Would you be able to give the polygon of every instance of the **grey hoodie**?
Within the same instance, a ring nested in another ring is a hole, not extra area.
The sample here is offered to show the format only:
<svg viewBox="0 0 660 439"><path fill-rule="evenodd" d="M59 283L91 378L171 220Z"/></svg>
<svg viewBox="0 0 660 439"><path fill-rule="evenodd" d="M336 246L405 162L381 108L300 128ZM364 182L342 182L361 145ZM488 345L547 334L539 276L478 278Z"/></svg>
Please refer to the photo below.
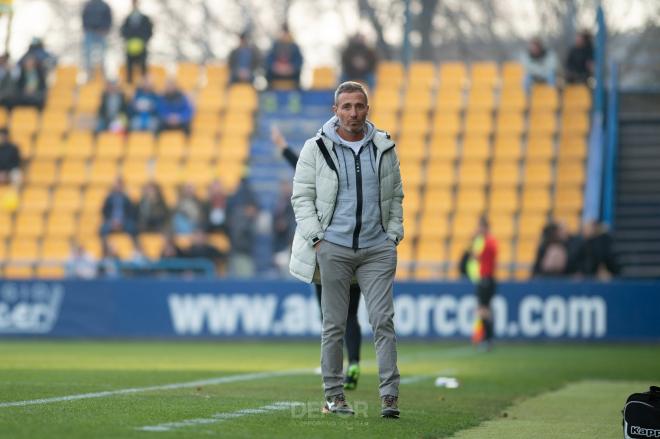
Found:
<svg viewBox="0 0 660 439"><path fill-rule="evenodd" d="M372 142L376 129L372 123L366 121L366 133L363 145L357 156L349 146L346 146L336 131L339 119L335 116L324 124L319 133L324 135L334 143L334 153L339 164L339 186L334 214L330 224L324 233L324 239L331 243L355 249L366 248L380 244L388 238L381 222L379 177L376 162L376 149Z"/></svg>

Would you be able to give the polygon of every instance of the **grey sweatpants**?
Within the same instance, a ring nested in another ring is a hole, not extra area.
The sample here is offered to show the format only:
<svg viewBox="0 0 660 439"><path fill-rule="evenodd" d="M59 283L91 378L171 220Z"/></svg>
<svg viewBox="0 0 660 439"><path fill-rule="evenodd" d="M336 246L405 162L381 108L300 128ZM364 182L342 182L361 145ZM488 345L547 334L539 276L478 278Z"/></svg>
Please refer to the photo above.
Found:
<svg viewBox="0 0 660 439"><path fill-rule="evenodd" d="M397 366L397 355L396 340L393 321L394 312L393 299L393 282L397 260L396 246L390 239L381 244L368 248L355 250L325 241L321 242L317 251L317 260L319 265L323 290L321 301L323 320L321 363L325 395L328 397L343 393L343 341L346 325L349 300L349 289L351 280L355 274L364 296L370 321L374 335L374 340L378 362L380 383L379 388L380 396L389 395L398 396L398 388L400 376Z"/></svg>

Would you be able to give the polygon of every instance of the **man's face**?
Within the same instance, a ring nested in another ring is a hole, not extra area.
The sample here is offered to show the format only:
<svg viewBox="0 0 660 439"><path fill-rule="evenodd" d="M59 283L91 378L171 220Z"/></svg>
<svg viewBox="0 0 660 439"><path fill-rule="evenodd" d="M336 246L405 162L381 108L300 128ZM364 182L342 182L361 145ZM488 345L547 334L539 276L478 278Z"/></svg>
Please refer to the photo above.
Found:
<svg viewBox="0 0 660 439"><path fill-rule="evenodd" d="M366 97L362 92L348 92L342 93L338 96L337 103L332 107L339 120L339 126L343 131L354 134L358 134L363 132L366 119L369 109Z"/></svg>

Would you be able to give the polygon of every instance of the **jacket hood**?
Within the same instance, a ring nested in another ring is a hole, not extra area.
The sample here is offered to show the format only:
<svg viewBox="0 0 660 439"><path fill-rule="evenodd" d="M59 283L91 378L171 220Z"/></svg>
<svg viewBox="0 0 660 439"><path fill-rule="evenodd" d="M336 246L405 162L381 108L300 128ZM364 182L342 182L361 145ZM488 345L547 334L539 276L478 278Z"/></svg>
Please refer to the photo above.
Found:
<svg viewBox="0 0 660 439"><path fill-rule="evenodd" d="M330 139L333 143L338 144L345 144L345 142L337 133L337 129L339 122L337 116L334 116L328 120L319 131L318 134L326 137ZM365 143L371 141L374 137L377 131L375 126L368 119L365 123L366 131L366 135L364 139Z"/></svg>

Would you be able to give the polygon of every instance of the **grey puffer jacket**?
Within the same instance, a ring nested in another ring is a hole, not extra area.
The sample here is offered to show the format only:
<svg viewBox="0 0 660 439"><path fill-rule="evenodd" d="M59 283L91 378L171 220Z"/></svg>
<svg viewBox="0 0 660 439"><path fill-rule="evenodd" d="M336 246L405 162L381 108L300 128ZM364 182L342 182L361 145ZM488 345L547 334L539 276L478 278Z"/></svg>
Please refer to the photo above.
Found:
<svg viewBox="0 0 660 439"><path fill-rule="evenodd" d="M331 222L336 205L339 184L337 156L334 151L335 145L332 140L321 132L315 137L307 140L301 152L296 168L293 185L293 194L291 199L296 218L297 225L294 237L289 269L293 276L306 282L318 282L320 278L318 271L314 244L323 239L325 230ZM372 141L376 149L376 167L378 171L380 200L381 223L389 238L398 244L403 238L403 210L402 206L403 194L399 163L394 144L389 135L382 131L377 131Z"/></svg>

